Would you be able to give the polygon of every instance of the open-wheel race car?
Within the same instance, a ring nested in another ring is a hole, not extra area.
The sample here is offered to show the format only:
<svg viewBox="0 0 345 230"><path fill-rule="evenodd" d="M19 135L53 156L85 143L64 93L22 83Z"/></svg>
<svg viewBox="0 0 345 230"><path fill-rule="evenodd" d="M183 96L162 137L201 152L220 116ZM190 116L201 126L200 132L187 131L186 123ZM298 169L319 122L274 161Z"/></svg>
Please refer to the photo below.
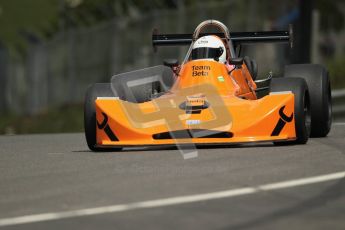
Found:
<svg viewBox="0 0 345 230"><path fill-rule="evenodd" d="M89 148L94 151L108 149L120 150L124 147L184 145L226 145L257 142L272 142L276 144L305 144L309 137L324 137L329 133L331 125L331 95L330 82L327 70L320 65L310 64L301 64L287 65L283 76L274 78L270 75L265 79L256 81L257 71L256 61L250 58L240 56L240 47L242 43L261 42L290 42L291 31L243 32L231 33L223 23L215 20L208 20L199 24L193 34L157 34L157 30L152 37L154 46L175 45L190 45L184 61L180 64L175 60L166 60L163 65L112 76L110 83L97 83L88 88L86 94L84 112L86 140ZM215 27L219 32L215 33L205 32L205 28Z"/></svg>

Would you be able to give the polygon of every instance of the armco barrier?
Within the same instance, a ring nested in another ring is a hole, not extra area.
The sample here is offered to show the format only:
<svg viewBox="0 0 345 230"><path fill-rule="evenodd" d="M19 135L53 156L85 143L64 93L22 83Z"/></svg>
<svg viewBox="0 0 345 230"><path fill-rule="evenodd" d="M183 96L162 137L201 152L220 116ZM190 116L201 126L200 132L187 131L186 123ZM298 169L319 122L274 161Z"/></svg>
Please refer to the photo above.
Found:
<svg viewBox="0 0 345 230"><path fill-rule="evenodd" d="M332 93L333 114L333 117L337 119L338 118L345 118L345 89L340 89L342 90L333 90Z"/></svg>

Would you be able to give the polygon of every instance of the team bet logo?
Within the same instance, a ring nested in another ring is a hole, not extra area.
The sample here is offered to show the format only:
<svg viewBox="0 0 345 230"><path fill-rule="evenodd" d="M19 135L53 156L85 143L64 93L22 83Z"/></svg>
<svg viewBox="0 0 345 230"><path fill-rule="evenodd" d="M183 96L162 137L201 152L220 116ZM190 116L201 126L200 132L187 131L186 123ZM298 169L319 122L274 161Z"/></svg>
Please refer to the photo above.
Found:
<svg viewBox="0 0 345 230"><path fill-rule="evenodd" d="M200 76L208 76L208 74L211 69L211 67L209 66L192 66L192 75L193 77Z"/></svg>

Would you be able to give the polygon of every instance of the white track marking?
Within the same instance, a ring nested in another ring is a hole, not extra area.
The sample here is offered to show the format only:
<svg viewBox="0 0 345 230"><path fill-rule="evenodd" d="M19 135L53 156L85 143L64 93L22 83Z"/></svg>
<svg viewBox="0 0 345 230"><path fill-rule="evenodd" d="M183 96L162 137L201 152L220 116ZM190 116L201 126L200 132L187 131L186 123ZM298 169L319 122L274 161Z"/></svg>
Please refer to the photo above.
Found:
<svg viewBox="0 0 345 230"><path fill-rule="evenodd" d="M222 191L217 192L184 196L175 197L139 202L124 204L92 208L69 211L29 215L10 218L0 219L0 226L6 226L39 222L69 218L102 214L109 213L122 212L132 210L169 206L173 205L204 201L238 196L257 193L264 191L276 190L280 189L289 188L311 184L319 183L338 179L345 178L345 171L341 172L317 176L286 181L262 185Z"/></svg>

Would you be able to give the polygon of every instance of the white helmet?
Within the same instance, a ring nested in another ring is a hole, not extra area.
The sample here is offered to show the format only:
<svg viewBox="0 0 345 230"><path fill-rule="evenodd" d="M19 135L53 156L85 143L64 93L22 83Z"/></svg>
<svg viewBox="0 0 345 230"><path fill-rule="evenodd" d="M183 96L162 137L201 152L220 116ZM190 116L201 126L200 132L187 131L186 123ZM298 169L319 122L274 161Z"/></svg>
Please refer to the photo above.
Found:
<svg viewBox="0 0 345 230"><path fill-rule="evenodd" d="M192 48L192 60L203 59L208 59L217 61L221 63L225 63L226 61L226 50L224 44L221 39L217 36L213 35L207 35L209 36L204 36L197 39Z"/></svg>

